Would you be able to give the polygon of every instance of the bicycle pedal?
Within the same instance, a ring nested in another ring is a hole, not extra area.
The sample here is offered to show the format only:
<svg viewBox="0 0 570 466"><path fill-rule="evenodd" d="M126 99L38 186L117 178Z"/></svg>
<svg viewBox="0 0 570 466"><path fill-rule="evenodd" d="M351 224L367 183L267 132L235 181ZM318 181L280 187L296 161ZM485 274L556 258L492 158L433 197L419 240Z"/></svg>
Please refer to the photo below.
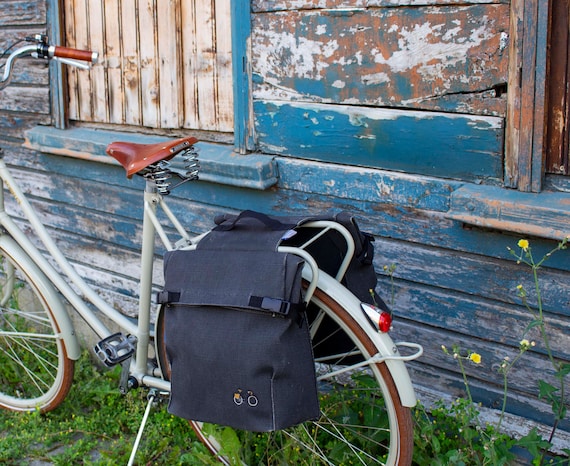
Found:
<svg viewBox="0 0 570 466"><path fill-rule="evenodd" d="M116 333L102 340L94 346L94 351L100 361L108 367L112 367L123 362L129 358L134 354L135 348L134 344L136 340L134 336L130 335L126 336L121 333Z"/></svg>

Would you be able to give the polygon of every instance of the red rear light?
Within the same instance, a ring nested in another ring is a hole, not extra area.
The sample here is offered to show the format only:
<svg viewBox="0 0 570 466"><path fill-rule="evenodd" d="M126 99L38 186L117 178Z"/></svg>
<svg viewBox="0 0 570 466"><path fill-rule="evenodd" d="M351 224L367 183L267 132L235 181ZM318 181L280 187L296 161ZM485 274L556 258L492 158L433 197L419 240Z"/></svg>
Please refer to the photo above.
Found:
<svg viewBox="0 0 570 466"><path fill-rule="evenodd" d="M389 331L391 329L392 323L392 316L389 312L383 311L380 314L378 323L378 327L380 331L385 333Z"/></svg>
<svg viewBox="0 0 570 466"><path fill-rule="evenodd" d="M361 307L364 313L368 320L375 330L378 330L384 333L388 332L391 328L393 319L392 320L392 315L390 312L384 311L377 307L373 305L366 303L361 303Z"/></svg>

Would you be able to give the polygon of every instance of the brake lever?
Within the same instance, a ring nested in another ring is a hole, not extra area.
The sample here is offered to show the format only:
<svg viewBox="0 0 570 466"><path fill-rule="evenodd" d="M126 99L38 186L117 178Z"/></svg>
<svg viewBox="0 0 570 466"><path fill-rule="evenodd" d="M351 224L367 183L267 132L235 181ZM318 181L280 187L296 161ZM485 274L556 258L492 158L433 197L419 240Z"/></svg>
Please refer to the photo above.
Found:
<svg viewBox="0 0 570 466"><path fill-rule="evenodd" d="M77 60L66 58L57 57L53 57L52 60L58 61L62 63L67 65L76 67L85 70L89 70L91 69L91 65L85 62Z"/></svg>

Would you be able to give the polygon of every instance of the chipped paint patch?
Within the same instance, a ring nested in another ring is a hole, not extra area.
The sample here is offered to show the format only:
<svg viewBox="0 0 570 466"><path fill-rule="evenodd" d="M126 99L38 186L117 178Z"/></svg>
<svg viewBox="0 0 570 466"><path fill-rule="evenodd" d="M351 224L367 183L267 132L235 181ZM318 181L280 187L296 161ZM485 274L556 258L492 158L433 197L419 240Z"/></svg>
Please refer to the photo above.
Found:
<svg viewBox="0 0 570 466"><path fill-rule="evenodd" d="M254 96L274 100L288 88L288 95L297 100L437 110L504 116L506 111L506 99L484 91L508 80L508 54L505 50L505 38L509 28L509 4L480 2L463 5L447 5L407 7L399 3L394 7L345 10L341 9L284 11L254 15L252 48L253 70L255 77Z"/></svg>
<svg viewBox="0 0 570 466"><path fill-rule="evenodd" d="M372 74L367 75L363 75L361 78L361 82L362 82L367 85L375 85L383 83L386 83L390 82L390 78L388 74L384 72Z"/></svg>
<svg viewBox="0 0 570 466"><path fill-rule="evenodd" d="M329 67L329 63L320 59L323 57L330 58L338 48L337 40L326 40L320 41L298 36L292 33L281 33L270 30L262 32L265 40L257 49L257 72L261 75L271 75L276 68L283 68L294 76L311 79L322 79L324 70ZM281 52L277 55L276 49Z"/></svg>

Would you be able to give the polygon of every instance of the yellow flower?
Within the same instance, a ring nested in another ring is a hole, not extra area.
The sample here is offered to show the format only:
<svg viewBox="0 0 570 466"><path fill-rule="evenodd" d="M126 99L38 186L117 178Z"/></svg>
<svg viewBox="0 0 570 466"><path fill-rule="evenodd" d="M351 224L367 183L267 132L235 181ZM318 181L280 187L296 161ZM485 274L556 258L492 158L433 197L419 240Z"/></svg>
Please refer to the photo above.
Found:
<svg viewBox="0 0 570 466"><path fill-rule="evenodd" d="M519 344L522 350L523 349L528 349L530 347L530 343L529 340L525 339L522 339Z"/></svg>
<svg viewBox="0 0 570 466"><path fill-rule="evenodd" d="M472 362L476 364L480 364L482 359L480 354L476 353L471 353L469 356L469 358Z"/></svg>
<svg viewBox="0 0 570 466"><path fill-rule="evenodd" d="M518 241L518 246L525 251L527 251L529 247L529 241L525 239L522 239Z"/></svg>

